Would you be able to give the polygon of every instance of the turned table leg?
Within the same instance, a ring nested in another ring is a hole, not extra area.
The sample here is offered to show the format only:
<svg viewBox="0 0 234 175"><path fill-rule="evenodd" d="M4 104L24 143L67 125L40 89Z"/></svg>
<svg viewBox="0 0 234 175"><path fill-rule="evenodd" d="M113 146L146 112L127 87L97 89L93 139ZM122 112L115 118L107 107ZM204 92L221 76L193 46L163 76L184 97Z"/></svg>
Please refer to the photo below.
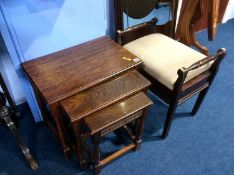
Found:
<svg viewBox="0 0 234 175"><path fill-rule="evenodd" d="M144 126L144 117L142 116L143 117L139 117L137 120L136 127L137 125L136 130L136 135L135 140L136 146L135 150L139 150L140 148L140 144L141 146L142 139L141 139Z"/></svg>
<svg viewBox="0 0 234 175"><path fill-rule="evenodd" d="M76 147L77 151L76 149L77 157L78 157L81 170L86 170L87 168L87 162L85 158L85 157L84 153L85 155L84 148L82 142L82 137L81 133L82 135L81 126L81 121L77 121L79 122L74 123L72 127L73 127L74 132L76 139Z"/></svg>
<svg viewBox="0 0 234 175"><path fill-rule="evenodd" d="M44 121L51 130L57 135L60 142L63 148L64 155L66 159L69 159L72 155L70 147L69 147L65 137L65 131L61 117L61 113L59 109L59 104L55 102L55 103L49 105L52 118L55 123L56 126L54 127L51 123L49 119L49 115L50 115L45 102L43 100L42 96L33 83L31 83L34 91L38 106L39 106L42 116Z"/></svg>
<svg viewBox="0 0 234 175"><path fill-rule="evenodd" d="M100 133L96 133L98 134L95 134L92 136L91 137L92 142L94 146L93 152L93 156L91 157L93 157L94 169L94 174L99 174L101 170L100 157L100 150L99 145L101 140L101 136Z"/></svg>
<svg viewBox="0 0 234 175"><path fill-rule="evenodd" d="M142 140L142 135L144 127L144 121L149 111L149 108L146 108L143 113L143 115L136 120L136 135L135 140L136 146L135 150L139 150L140 148L140 147Z"/></svg>
<svg viewBox="0 0 234 175"><path fill-rule="evenodd" d="M37 163L36 163L31 154L29 150L25 144L24 143L19 134L15 125L11 119L10 117L12 113L8 107L6 106L2 106L0 112L0 119L4 122L11 132L15 138L17 143L19 146L26 159L30 166L32 170L36 170L38 167Z"/></svg>
<svg viewBox="0 0 234 175"><path fill-rule="evenodd" d="M66 138L66 130L64 126L62 121L62 117L60 109L58 103L55 103L51 105L50 104L51 114L55 122L56 126L56 128L58 136L63 148L65 158L68 159L71 157L71 148L68 146Z"/></svg>

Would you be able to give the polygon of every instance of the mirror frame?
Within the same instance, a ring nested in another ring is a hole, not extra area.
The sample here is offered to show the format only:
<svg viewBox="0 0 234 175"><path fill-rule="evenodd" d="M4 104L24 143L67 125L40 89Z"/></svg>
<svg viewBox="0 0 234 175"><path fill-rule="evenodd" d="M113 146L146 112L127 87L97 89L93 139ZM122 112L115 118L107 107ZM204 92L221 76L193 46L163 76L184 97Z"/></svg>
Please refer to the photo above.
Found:
<svg viewBox="0 0 234 175"><path fill-rule="evenodd" d="M156 30L158 33L162 33L173 38L175 38L175 32L177 16L178 2L178 0L169 0L171 4L172 4L170 8L171 8L172 19L167 22L167 23L160 25L156 25ZM123 13L124 13L123 9L122 0L114 0L115 2L115 7L116 25L116 31L119 30L124 30L124 24Z"/></svg>

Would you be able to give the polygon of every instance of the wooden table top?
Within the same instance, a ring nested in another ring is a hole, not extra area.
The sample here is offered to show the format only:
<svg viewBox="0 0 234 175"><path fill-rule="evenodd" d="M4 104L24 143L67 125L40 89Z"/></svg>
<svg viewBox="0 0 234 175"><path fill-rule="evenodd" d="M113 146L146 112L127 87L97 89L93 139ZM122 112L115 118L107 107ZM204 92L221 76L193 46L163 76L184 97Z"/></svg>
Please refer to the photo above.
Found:
<svg viewBox="0 0 234 175"><path fill-rule="evenodd" d="M129 116L133 116L131 117L132 121L133 119L143 115L143 109L153 104L151 100L142 92L139 93L132 96L122 100L114 104L95 113L85 118L84 119L85 122L89 129L91 134L93 134L108 127L109 127L115 123L119 122L124 119L129 118Z"/></svg>
<svg viewBox="0 0 234 175"><path fill-rule="evenodd" d="M141 64L142 61L119 45L110 39L108 37L104 36L77 46L70 48L54 53L26 62L22 64L23 69L41 94L48 104L51 104L95 85L96 85L121 73L137 66Z"/></svg>
<svg viewBox="0 0 234 175"><path fill-rule="evenodd" d="M67 114L71 122L77 121L95 112L113 104L114 103L145 89L150 86L150 82L145 78L141 74L135 70L119 75L114 78L110 80L88 89L74 95L61 101L60 103L63 109Z"/></svg>

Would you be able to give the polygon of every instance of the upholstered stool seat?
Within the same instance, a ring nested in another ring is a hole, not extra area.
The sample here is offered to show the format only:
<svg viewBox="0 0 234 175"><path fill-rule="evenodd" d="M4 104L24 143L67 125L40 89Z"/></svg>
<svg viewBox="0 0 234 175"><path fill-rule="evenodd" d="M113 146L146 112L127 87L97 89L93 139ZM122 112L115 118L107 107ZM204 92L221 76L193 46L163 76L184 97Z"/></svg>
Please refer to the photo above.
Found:
<svg viewBox="0 0 234 175"><path fill-rule="evenodd" d="M167 87L172 90L176 81L178 77L177 71L183 67L189 67L194 63L206 57L206 56L191 48L162 34L157 33L151 34L140 38L130 42L123 47L141 59L144 63L144 70L150 75L156 79ZM203 72L209 69L212 63L208 63L197 69L193 70L189 72L186 78L185 83L197 76Z"/></svg>
<svg viewBox="0 0 234 175"><path fill-rule="evenodd" d="M143 61L144 65L140 70L141 74L145 76L151 83L150 90L163 101L169 105L167 114L163 129L162 138L165 139L168 135L177 106L199 93L198 97L192 110L191 114L195 115L200 107L218 71L221 62L226 54L226 49L223 48L218 50L216 54L207 56L208 54L208 49L200 44L195 38L194 27L202 15L197 15L197 9L203 10L200 7L200 1L188 1L184 7L183 13L180 17L178 28L179 38L180 42L172 39L176 36L175 30L177 22L178 4L176 1L171 1L170 5L172 18L167 23L158 25L158 18L153 18L152 20L134 25L125 29L125 19L123 16L124 11L128 18L129 17L134 18L134 13L138 12L137 8L135 8L135 4L128 0L116 0L115 6L116 16L116 25L117 39L118 43ZM199 49L199 52L189 47L191 45ZM141 4L144 5L146 1L142 1Z"/></svg>

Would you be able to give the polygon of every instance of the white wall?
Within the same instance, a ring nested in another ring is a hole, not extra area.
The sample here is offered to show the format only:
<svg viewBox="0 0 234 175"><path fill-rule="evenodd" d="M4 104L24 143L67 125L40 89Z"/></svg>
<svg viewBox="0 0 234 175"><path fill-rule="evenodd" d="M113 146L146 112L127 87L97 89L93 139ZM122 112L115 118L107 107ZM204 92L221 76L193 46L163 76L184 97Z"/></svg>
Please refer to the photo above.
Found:
<svg viewBox="0 0 234 175"><path fill-rule="evenodd" d="M226 10L224 16L222 20L223 23L227 22L228 20L234 18L234 0L229 0L229 2Z"/></svg>
<svg viewBox="0 0 234 175"><path fill-rule="evenodd" d="M7 86L11 96L16 104L17 105L22 103L26 101L21 85L22 85L16 73L13 65L2 38L2 36L0 36L0 71Z"/></svg>

